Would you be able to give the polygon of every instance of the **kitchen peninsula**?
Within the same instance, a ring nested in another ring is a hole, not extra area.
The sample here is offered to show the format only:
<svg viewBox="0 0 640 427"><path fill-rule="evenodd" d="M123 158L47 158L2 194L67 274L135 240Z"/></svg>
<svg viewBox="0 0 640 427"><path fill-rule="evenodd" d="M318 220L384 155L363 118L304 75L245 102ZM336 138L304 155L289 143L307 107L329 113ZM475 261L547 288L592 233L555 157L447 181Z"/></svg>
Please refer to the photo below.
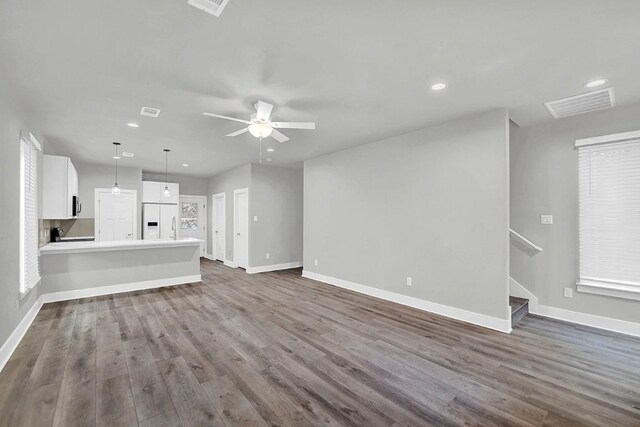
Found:
<svg viewBox="0 0 640 427"><path fill-rule="evenodd" d="M65 300L196 282L201 281L200 268L200 240L191 238L172 240L135 240L96 242L75 242L51 243L40 248L40 266L42 290L46 302Z"/></svg>

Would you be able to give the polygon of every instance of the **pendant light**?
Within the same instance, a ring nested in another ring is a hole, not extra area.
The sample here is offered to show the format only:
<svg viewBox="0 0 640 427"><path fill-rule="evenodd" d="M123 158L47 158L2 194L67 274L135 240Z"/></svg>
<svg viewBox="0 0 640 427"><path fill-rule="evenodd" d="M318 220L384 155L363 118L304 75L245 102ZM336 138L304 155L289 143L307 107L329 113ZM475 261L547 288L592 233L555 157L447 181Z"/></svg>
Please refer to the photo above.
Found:
<svg viewBox="0 0 640 427"><path fill-rule="evenodd" d="M170 197L171 195L170 191L168 187L168 180L167 176L168 164L168 153L171 151L168 149L164 149L165 155L165 187L163 191L163 196L166 197Z"/></svg>
<svg viewBox="0 0 640 427"><path fill-rule="evenodd" d="M115 156L113 157L115 161L115 178L114 183L112 189L112 194L120 194L120 189L118 183L118 161L120 157L119 158L118 152L118 148L121 144L117 142L112 142L115 147Z"/></svg>

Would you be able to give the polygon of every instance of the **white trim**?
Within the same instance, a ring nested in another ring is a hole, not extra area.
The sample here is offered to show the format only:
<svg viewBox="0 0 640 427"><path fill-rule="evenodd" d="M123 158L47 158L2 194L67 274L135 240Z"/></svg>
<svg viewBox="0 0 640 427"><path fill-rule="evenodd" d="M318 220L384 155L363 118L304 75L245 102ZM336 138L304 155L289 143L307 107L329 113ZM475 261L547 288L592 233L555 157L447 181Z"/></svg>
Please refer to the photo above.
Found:
<svg viewBox="0 0 640 427"><path fill-rule="evenodd" d="M216 261L215 260L212 254L208 253L205 253L204 258L212 261Z"/></svg>
<svg viewBox="0 0 640 427"><path fill-rule="evenodd" d="M249 268L248 267L250 260L250 237L249 235L250 231L249 216L251 211L249 203L249 188L242 188L234 190L233 204L234 208L233 213L233 251L234 265L235 263L237 268L239 265L237 261L238 260L237 251L238 244L237 243L238 238L236 230L237 230L238 216L238 195L243 194L247 194L247 228L246 247L247 255L246 259L247 265L245 268Z"/></svg>
<svg viewBox="0 0 640 427"><path fill-rule="evenodd" d="M157 288L199 282L201 281L201 274L184 276L128 283L124 284L74 290L43 294L42 297L44 303L62 301L106 295Z"/></svg>
<svg viewBox="0 0 640 427"><path fill-rule="evenodd" d="M636 285L626 285L623 283L609 283L602 281L597 282L583 281L577 283L577 291L579 292L613 297L636 300L640 300L640 287Z"/></svg>
<svg viewBox="0 0 640 427"><path fill-rule="evenodd" d="M39 151L42 151L42 146L39 142L31 132L27 130L22 130L20 134L20 139L32 145L33 148Z"/></svg>
<svg viewBox="0 0 640 427"><path fill-rule="evenodd" d="M102 241L100 239L99 227L100 225L100 207L99 203L100 197L100 193L111 193L112 190L108 188L94 188L94 237L96 242ZM132 238L129 240L137 240L137 190L121 189L120 194L133 194L133 209L132 216L133 214L132 231Z"/></svg>
<svg viewBox="0 0 640 427"><path fill-rule="evenodd" d="M600 316L541 305L538 305L536 312L530 311L534 314L555 319L583 325L619 333L640 337L640 323L631 322Z"/></svg>
<svg viewBox="0 0 640 427"><path fill-rule="evenodd" d="M238 268L238 266L235 262L228 260L225 259L224 261L224 265L231 268Z"/></svg>
<svg viewBox="0 0 640 427"><path fill-rule="evenodd" d="M267 272L297 268L302 266L302 262L290 262L288 263L284 263L278 264L268 265L253 267L248 267L245 271L249 274L253 274Z"/></svg>
<svg viewBox="0 0 640 427"><path fill-rule="evenodd" d="M509 287L509 295L512 296L526 299L530 302L528 303L530 312L536 312L538 305L538 298L534 295L522 285L511 277L509 279L510 286Z"/></svg>
<svg viewBox="0 0 640 427"><path fill-rule="evenodd" d="M622 142L636 139L640 139L640 131L630 131L632 132L627 132L593 137L580 139L576 140L575 145L576 148L590 145L594 145L606 143Z"/></svg>
<svg viewBox="0 0 640 427"><path fill-rule="evenodd" d="M222 261L226 259L226 192L222 192L220 193L212 194L212 206L210 210L211 212L211 224L210 228L211 232L212 244L213 247L211 252L214 260L218 260ZM216 211L214 208L216 199L221 199L223 204L223 211L222 224L223 228L222 233L222 242L223 254L217 254L217 248L215 240L215 215Z"/></svg>
<svg viewBox="0 0 640 427"><path fill-rule="evenodd" d="M424 300L364 285L304 270L302 274L303 277L318 281L389 301L459 320L502 332L507 333L511 333L511 319L502 319L445 305Z"/></svg>
<svg viewBox="0 0 640 427"><path fill-rule="evenodd" d="M39 312L43 304L42 297L39 297L34 303L27 313L18 325L0 348L0 372L2 370L14 352Z"/></svg>

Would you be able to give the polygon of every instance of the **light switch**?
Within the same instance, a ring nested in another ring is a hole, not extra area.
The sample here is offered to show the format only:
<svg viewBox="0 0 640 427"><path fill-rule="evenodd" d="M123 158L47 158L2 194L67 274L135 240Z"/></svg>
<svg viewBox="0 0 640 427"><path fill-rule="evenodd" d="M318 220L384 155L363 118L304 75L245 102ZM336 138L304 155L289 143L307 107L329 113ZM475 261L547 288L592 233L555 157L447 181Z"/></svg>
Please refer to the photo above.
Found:
<svg viewBox="0 0 640 427"><path fill-rule="evenodd" d="M553 223L553 216L551 215L541 215L540 218L540 223L543 225L552 225Z"/></svg>
<svg viewBox="0 0 640 427"><path fill-rule="evenodd" d="M316 260L318 259L314 260L314 265L317 266L318 264L318 260Z"/></svg>
<svg viewBox="0 0 640 427"><path fill-rule="evenodd" d="M253 217L253 221L255 222L258 222L258 216L257 215Z"/></svg>
<svg viewBox="0 0 640 427"><path fill-rule="evenodd" d="M270 253L266 253L266 259L270 259Z"/></svg>
<svg viewBox="0 0 640 427"><path fill-rule="evenodd" d="M408 277L407 276L406 281L407 286L412 286L412 277Z"/></svg>
<svg viewBox="0 0 640 427"><path fill-rule="evenodd" d="M564 296L568 298L573 298L573 289L569 287L570 288L564 288Z"/></svg>

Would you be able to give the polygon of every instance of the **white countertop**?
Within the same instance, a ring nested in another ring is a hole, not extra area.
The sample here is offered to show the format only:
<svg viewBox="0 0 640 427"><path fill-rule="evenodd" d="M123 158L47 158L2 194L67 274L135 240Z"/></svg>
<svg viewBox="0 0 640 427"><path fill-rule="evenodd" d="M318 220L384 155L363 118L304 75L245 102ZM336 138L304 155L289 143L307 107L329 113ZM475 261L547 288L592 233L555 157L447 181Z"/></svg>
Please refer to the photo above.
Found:
<svg viewBox="0 0 640 427"><path fill-rule="evenodd" d="M117 241L97 242L93 241L71 242L62 242L50 243L40 248L40 255L47 255L73 253L131 250L169 248L201 245L201 240L193 238L184 238L175 240L133 240Z"/></svg>

